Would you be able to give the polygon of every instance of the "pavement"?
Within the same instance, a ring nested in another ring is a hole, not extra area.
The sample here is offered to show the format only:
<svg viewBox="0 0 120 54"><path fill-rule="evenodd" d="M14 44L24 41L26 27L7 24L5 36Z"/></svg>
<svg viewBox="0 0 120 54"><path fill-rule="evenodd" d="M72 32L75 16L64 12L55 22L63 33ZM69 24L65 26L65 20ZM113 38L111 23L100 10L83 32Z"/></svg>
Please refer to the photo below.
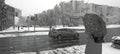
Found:
<svg viewBox="0 0 120 54"><path fill-rule="evenodd" d="M77 45L75 46L67 47L63 48L59 48L51 50L41 51L40 50L39 54L85 54L84 51L85 53L85 49L86 45ZM103 43L102 46L102 54L120 54L120 49L118 49L111 47L112 42L111 44L111 42L106 42L108 43ZM25 53L18 53L21 54L37 54L34 52L27 52Z"/></svg>

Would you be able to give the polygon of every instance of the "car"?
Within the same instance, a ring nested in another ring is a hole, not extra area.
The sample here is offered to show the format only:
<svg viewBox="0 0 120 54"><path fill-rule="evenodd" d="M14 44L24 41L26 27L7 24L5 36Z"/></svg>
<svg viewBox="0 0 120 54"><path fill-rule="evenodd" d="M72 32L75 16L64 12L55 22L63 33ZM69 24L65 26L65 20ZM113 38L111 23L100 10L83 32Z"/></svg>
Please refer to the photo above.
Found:
<svg viewBox="0 0 120 54"><path fill-rule="evenodd" d="M112 39L112 43L111 47L120 49L120 36L113 36Z"/></svg>
<svg viewBox="0 0 120 54"><path fill-rule="evenodd" d="M53 29L49 31L49 37L60 39L69 38L79 39L79 34L76 30L67 28L62 28L58 29Z"/></svg>

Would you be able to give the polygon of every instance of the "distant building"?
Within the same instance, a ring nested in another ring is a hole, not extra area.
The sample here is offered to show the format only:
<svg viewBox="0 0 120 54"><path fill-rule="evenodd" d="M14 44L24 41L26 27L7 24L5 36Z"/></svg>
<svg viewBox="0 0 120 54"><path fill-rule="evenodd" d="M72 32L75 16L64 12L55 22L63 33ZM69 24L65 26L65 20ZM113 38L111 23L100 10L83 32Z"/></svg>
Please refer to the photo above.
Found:
<svg viewBox="0 0 120 54"><path fill-rule="evenodd" d="M6 10L7 14L6 12L7 18L11 20L11 25L14 26L14 21L15 13L14 15L15 11L14 7L7 5L6 4L7 12Z"/></svg>
<svg viewBox="0 0 120 54"><path fill-rule="evenodd" d="M15 22L15 26L20 26L22 21L21 21L23 17L22 17L22 11L20 9L15 8L15 13L14 14L15 14L15 17L14 18L16 19L14 21ZM20 21L21 21L21 22Z"/></svg>
<svg viewBox="0 0 120 54"><path fill-rule="evenodd" d="M11 6L7 4L5 4L5 0L0 0L0 13L2 13L2 15L0 15L2 19L1 22L0 26L1 25L2 26L2 30L4 30L10 27L13 27L13 29L16 24L16 20L17 22L16 17L19 18L21 17L21 10L18 9ZM0 28L0 30L1 30L1 29Z"/></svg>
<svg viewBox="0 0 120 54"><path fill-rule="evenodd" d="M107 24L115 24L115 23L120 23L120 8L119 7L112 7L112 6L108 6L108 5L98 5L98 4L93 4L93 3L84 3L83 1L71 0L75 2L72 3L73 4L74 10L79 10L77 12L79 12L81 14L83 13L85 14L85 13L94 13L102 17L103 19ZM77 9L75 9L77 7ZM75 4L75 3L77 3ZM76 2L75 1L76 1Z"/></svg>
<svg viewBox="0 0 120 54"><path fill-rule="evenodd" d="M17 20L15 21L17 22L16 25L17 26L21 26L19 27L23 26L27 26L27 17L21 16L22 17L17 18L19 17L16 17Z"/></svg>
<svg viewBox="0 0 120 54"><path fill-rule="evenodd" d="M15 16L17 17L21 17L22 15L22 11L19 9L15 8Z"/></svg>
<svg viewBox="0 0 120 54"><path fill-rule="evenodd" d="M37 21L35 17L36 16L29 15L31 16L27 16L26 20L27 26L34 26L35 25Z"/></svg>
<svg viewBox="0 0 120 54"><path fill-rule="evenodd" d="M73 23L77 24L81 24L79 25L83 24L82 20L82 16L81 18L78 16L82 15L81 16L87 13L94 13L102 17L103 19L106 23L107 24L116 24L120 23L120 8L118 7L114 7L106 5L102 5L91 3L84 3L84 1L82 0L71 0L71 1L66 3L64 2L60 4L62 4L61 7L61 14L62 12L65 16L66 13L67 17L63 17L63 16L60 17L55 19L56 21L57 26L59 24L63 24L65 20L66 25L67 24L71 23L69 24L73 25ZM41 14L36 14L36 18L40 21L41 20L43 20L41 16L45 14L43 13L39 13Z"/></svg>
<svg viewBox="0 0 120 54"><path fill-rule="evenodd" d="M106 19L106 23L109 24L120 24L120 18L116 15L112 16L107 16Z"/></svg>
<svg viewBox="0 0 120 54"><path fill-rule="evenodd" d="M14 19L15 13L14 15L15 11L14 7L10 6L6 4L4 6L4 11L3 11L5 16L7 16L3 19L5 20L2 20L2 22L3 26L2 24L3 29L6 29L12 26L14 26Z"/></svg>

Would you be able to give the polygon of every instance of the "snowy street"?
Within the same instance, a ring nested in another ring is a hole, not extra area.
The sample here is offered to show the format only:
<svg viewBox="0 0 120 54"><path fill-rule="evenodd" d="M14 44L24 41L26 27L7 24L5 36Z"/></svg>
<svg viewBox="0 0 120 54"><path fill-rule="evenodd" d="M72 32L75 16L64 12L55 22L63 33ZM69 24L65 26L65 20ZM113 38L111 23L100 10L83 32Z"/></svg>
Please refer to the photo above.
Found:
<svg viewBox="0 0 120 54"><path fill-rule="evenodd" d="M22 51L22 52L27 50L29 51L33 51L33 49L40 49L38 50L42 53L40 54L43 54L44 51L49 50L50 50L50 51L54 49L59 49L59 48L61 49L57 51L63 50L60 48L64 48L67 49L64 47L70 48L66 50L72 49L71 50L73 49L68 47L73 46L80 46L82 44L84 47L83 43L84 44L86 43L86 39L87 35L84 33L80 33L80 35L79 40L59 40L51 38L48 36L48 32L29 32L27 33L22 33L6 34L2 34L0 35L1 37L5 37L6 38L1 38L0 41L1 44L2 42L1 47L3 44L3 46L6 45L5 48L6 46L8 47L7 50L10 46L11 47L10 49L17 51ZM107 34L104 39L105 39L106 42L111 42L111 38L114 36L116 36L120 35L120 30L119 26L112 26L108 28L108 30ZM119 52L119 50L117 49L113 49L115 48L110 47L111 43L104 43L103 46L103 50L104 54L110 54L108 53L116 54L114 53L118 54ZM49 30L45 28L43 29L43 28L41 30ZM86 47L82 48L82 53L84 48L85 50L85 48ZM2 49L0 46L0 50L2 50ZM27 52L26 54L31 54ZM110 50L107 49L112 49ZM79 52L81 51L76 51ZM33 54L35 53L30 53Z"/></svg>
<svg viewBox="0 0 120 54"><path fill-rule="evenodd" d="M86 54L84 53L86 45L76 45L74 46L62 48L58 48L53 50L41 51L40 50L40 54L53 54L58 53L63 54L61 53L70 54ZM119 54L120 53L120 49L118 49L111 47L111 44L113 43L108 42L107 43L103 43L102 46L102 54ZM35 54L35 52L27 52L25 53L17 53L20 54Z"/></svg>
<svg viewBox="0 0 120 54"><path fill-rule="evenodd" d="M28 31L34 31L34 27L28 27L30 28L26 27L20 27L20 29L19 31L17 27L16 26L14 30L13 27L10 27L9 29L1 31L0 32L12 32L21 31L19 32ZM62 27L64 26L52 27L57 29L61 28L65 28L78 29L85 29L83 25L76 27ZM49 27L35 27L35 31L45 30L49 30ZM114 24L112 25L107 25L107 28L119 28L120 26L120 25Z"/></svg>

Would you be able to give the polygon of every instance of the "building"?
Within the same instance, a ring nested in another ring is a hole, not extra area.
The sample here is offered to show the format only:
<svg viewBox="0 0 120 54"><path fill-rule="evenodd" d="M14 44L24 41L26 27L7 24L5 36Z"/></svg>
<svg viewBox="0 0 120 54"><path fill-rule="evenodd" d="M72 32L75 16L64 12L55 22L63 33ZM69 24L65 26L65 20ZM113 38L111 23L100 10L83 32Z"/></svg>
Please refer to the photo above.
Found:
<svg viewBox="0 0 120 54"><path fill-rule="evenodd" d="M120 18L116 15L112 15L114 16L107 16L106 19L106 23L109 24L120 24Z"/></svg>
<svg viewBox="0 0 120 54"><path fill-rule="evenodd" d="M1 16L0 14L1 19L0 17L1 21L0 19L1 24L0 22L0 28L3 28L1 29L0 30L0 31L3 30L4 30L10 27L14 27L16 22L16 17L20 17L21 15L21 10L15 8L7 4L5 4L5 0L0 0L0 12Z"/></svg>
<svg viewBox="0 0 120 54"><path fill-rule="evenodd" d="M66 2L64 2L60 3L60 7L61 9L60 10L63 15L60 16L62 17L58 17L54 20L56 20L56 24L64 24L64 20L66 24L69 24L70 22L71 25L75 23L76 24L81 24L79 25L83 24L82 21L82 17L85 15L83 14L90 13L94 13L102 17L104 21L108 24L112 24L119 23L120 21L120 8L116 7L114 7L106 5L100 5L92 3L86 3L82 0L72 0L69 2L64 3ZM40 14L36 14L37 19L40 21L41 20L42 22L43 18L42 20L43 17L40 17L45 14L41 13ZM82 16L81 18L78 16Z"/></svg>
<svg viewBox="0 0 120 54"><path fill-rule="evenodd" d="M3 13L2 17L3 15L2 19L3 17L2 22L2 30L6 29L12 26L14 26L14 19L15 13L14 15L15 10L14 7L10 6L6 4L4 4L4 7L2 11Z"/></svg>
<svg viewBox="0 0 120 54"><path fill-rule="evenodd" d="M20 9L16 8L15 9L15 16L17 17L21 17L22 15L22 11Z"/></svg>
<svg viewBox="0 0 120 54"><path fill-rule="evenodd" d="M82 15L80 16L84 16L84 14L89 13L93 13L98 15L101 16L106 23L107 24L116 24L120 23L120 8L119 7L115 7L106 5L102 5L91 3L86 3L82 0L71 0L71 3L73 8L71 9L73 9L73 13L68 15L75 16L77 16L75 17ZM71 20L79 22L79 24L82 24L82 19L76 19L74 18Z"/></svg>
<svg viewBox="0 0 120 54"><path fill-rule="evenodd" d="M6 10L7 8L6 12L6 16L8 20L9 18L9 23L8 21L9 25L10 26L14 26L15 21L14 23L15 18L14 20L15 13L14 15L15 11L14 7L10 6L6 4Z"/></svg>
<svg viewBox="0 0 120 54"><path fill-rule="evenodd" d="M15 15L14 19L15 17L14 23L15 21L15 26L21 26L21 24L23 20L24 17L22 17L22 11L19 9L15 8Z"/></svg>
<svg viewBox="0 0 120 54"><path fill-rule="evenodd" d="M0 0L0 25L0 31L4 30L2 29L3 23L2 22L4 18L1 16L4 14L1 14L2 13L4 12L2 10L4 3L5 5L4 0Z"/></svg>
<svg viewBox="0 0 120 54"><path fill-rule="evenodd" d="M112 6L108 6L108 5L98 5L98 4L93 4L93 3L84 3L83 1L77 1L77 0L74 0L73 6L75 10L79 10L77 12L79 12L80 14L86 14L86 13L94 13L102 17L103 19L107 24L114 24L117 23L117 24L120 23L120 8L119 7L112 7ZM79 3L78 5L77 3ZM77 7L77 9L75 9ZM76 2L75 1L76 1ZM76 3L76 4L75 3Z"/></svg>

